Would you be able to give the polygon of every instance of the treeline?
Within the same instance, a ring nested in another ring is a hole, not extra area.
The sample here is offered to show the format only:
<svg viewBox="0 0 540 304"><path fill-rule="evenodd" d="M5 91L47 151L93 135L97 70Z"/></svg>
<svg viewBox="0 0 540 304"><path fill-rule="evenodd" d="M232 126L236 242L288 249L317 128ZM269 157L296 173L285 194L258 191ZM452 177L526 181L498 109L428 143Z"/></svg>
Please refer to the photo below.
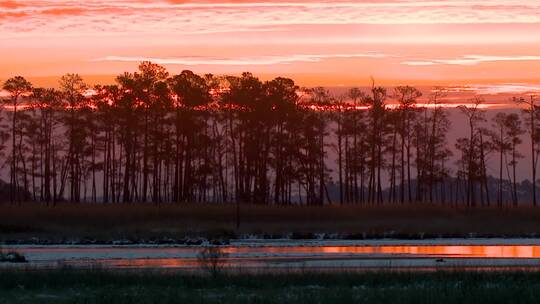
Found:
<svg viewBox="0 0 540 304"><path fill-rule="evenodd" d="M115 85L88 87L76 73L61 77L59 89L35 88L21 76L8 79L2 86L10 95L5 101L0 136L5 164L9 172L9 199L12 203L30 200L50 205L62 201L78 202L127 203L145 202L162 203L198 202L271 204L276 205L368 204L428 202L445 204L488 205L518 204L516 165L523 156L519 152L523 136L527 131L531 138L533 204L536 205L536 168L540 139L537 121L540 111L533 97L515 100L528 106L522 115L499 113L488 123L480 106L484 100L478 98L461 109L469 124L469 136L459 139L452 150L446 136L452 126L446 111L440 104L445 96L444 89L435 89L429 97L429 106L417 104L422 92L410 86L398 86L391 91L374 85L369 90L351 89L343 96L334 96L324 88L299 88L292 79L278 78L263 82L249 73L236 76L197 75L190 71L170 76L164 67L148 62L142 62L137 72L118 75ZM496 155L499 176L496 190L488 180L487 167L488 155ZM338 185L339 199L332 199L328 187ZM458 151L458 164L452 162L452 151ZM389 99L397 104L389 107Z"/></svg>

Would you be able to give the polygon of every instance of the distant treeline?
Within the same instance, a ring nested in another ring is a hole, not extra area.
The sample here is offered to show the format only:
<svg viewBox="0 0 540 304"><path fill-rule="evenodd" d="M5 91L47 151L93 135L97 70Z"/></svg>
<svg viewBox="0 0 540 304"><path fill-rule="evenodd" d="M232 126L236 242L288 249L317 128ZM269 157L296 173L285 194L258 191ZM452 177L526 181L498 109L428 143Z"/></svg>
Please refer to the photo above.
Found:
<svg viewBox="0 0 540 304"><path fill-rule="evenodd" d="M365 91L354 87L342 96L334 96L323 88L300 88L290 79L280 77L264 82L247 72L239 76L200 76L188 70L172 76L161 66L144 61L137 72L118 75L115 85L88 87L77 74L67 74L61 78L59 89L35 88L21 76L8 79L2 86L10 95L5 101L0 136L5 163L10 174L7 199L14 203L28 200L52 204L60 201L113 203L126 202L180 203L185 202L246 203L282 205L368 204L428 202L471 206L519 204L516 164L523 157L518 151L527 145L532 153L531 200L523 203L536 204L536 167L540 142L539 109L533 96L515 99L523 105L523 115L499 113L488 123L481 108L482 98L476 98L460 109L467 118L469 135L450 144L446 137L452 125L442 104L445 93L442 89L432 90L428 105L416 104L422 93L414 87L398 86L391 91L374 85ZM496 161L498 176L488 177L486 164L490 153ZM457 164L451 160L452 151L457 151ZM387 107L387 101L391 99L398 105ZM528 143L521 143L525 133L529 135Z"/></svg>

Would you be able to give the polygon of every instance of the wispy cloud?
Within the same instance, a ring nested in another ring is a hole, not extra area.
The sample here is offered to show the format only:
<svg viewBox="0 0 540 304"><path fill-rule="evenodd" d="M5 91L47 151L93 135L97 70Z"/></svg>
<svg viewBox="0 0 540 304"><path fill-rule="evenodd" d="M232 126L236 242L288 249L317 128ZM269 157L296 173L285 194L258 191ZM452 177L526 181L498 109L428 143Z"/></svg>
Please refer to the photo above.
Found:
<svg viewBox="0 0 540 304"><path fill-rule="evenodd" d="M467 54L536 54L540 49L540 2L535 0L319 0L86 0L0 0L0 75L31 73L47 75L64 73L76 68L85 73L115 73L141 60L151 60L159 63L181 66L213 66L202 70L235 71L234 66L247 66L250 71L278 72L271 65L295 65L284 70L322 81L348 84L371 75L387 79L403 78L422 79L460 78L467 77L506 79L515 78L538 79L539 60L523 71L520 64L500 64L502 68L485 75L482 64L475 69L468 67L486 62L538 60L536 56L461 56ZM462 66L471 71L467 75L457 70L444 74L440 73L440 65ZM377 50L386 54L366 53L371 50ZM183 56L203 53L205 57ZM403 69L396 68L405 65L418 67ZM327 64L332 58L337 64ZM293 64L302 62L319 64Z"/></svg>
<svg viewBox="0 0 540 304"><path fill-rule="evenodd" d="M474 93L478 95L486 95L509 94L536 94L540 93L540 84L524 83L503 83L501 84L474 84L462 86L452 86L446 88L447 92L452 93L465 93L470 92Z"/></svg>
<svg viewBox="0 0 540 304"><path fill-rule="evenodd" d="M535 55L517 56L500 56L478 55L466 55L458 58L446 59L413 60L405 61L400 63L404 65L415 66L421 66L444 65L460 65L465 66L476 65L482 63L490 62L511 61L540 61L540 56Z"/></svg>
<svg viewBox="0 0 540 304"><path fill-rule="evenodd" d="M158 64L179 65L195 66L200 65L218 65L233 66L256 65L266 65L289 64L297 62L319 62L326 59L353 58L383 58L390 57L390 55L379 53L356 53L354 54L297 54L278 56L262 56L240 57L221 58L217 57L205 57L195 56L191 57L187 56L183 57L163 58L150 57L110 56L94 59L91 61L98 62L104 61L115 62L132 62L151 61Z"/></svg>
<svg viewBox="0 0 540 304"><path fill-rule="evenodd" d="M390 0L354 1L231 1L164 1L126 0L116 1L94 0L84 1L58 0L26 1L15 0L13 1L0 1L0 30L3 34L26 33L38 33L46 35L62 33L95 34L104 30L115 33L175 33L196 33L221 29L225 31L242 30L291 25L336 25L359 24L476 24L499 23L540 23L540 4L536 1L489 0L485 1L474 0L468 1L394 1Z"/></svg>

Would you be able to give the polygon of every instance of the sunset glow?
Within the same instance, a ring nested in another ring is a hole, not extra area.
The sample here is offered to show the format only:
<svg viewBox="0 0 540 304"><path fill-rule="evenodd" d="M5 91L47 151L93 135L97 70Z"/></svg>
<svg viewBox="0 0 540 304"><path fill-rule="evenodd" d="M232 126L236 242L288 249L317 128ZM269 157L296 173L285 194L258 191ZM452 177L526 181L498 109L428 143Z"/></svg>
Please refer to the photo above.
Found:
<svg viewBox="0 0 540 304"><path fill-rule="evenodd" d="M283 303L489 303L539 303L540 263L540 0L0 0L0 303Z"/></svg>
<svg viewBox="0 0 540 304"><path fill-rule="evenodd" d="M237 73L248 70L264 77L271 77L280 74L295 78L301 85L360 85L368 83L371 75L383 84L537 83L540 79L540 4L536 1L493 0L489 1L416 1L394 0L350 1L248 1L172 1L125 0L119 1L92 0L83 2L62 0L20 1L0 1L0 78L4 79L17 74L33 77L39 82L48 84L47 78L70 72L93 76L96 80L111 81L113 75L135 68L140 61L149 60L164 65L173 73L189 68L199 73Z"/></svg>

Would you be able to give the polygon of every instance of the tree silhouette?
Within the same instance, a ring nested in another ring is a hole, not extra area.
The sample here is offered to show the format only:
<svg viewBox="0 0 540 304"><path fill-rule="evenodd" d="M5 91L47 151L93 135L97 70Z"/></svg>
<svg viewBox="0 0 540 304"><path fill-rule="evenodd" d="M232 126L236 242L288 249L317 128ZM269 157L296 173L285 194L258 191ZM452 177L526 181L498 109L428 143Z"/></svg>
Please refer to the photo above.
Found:
<svg viewBox="0 0 540 304"><path fill-rule="evenodd" d="M66 156L67 166L69 168L70 194L70 200L74 202L80 202L81 198L81 190L83 174L83 165L84 150L86 146L86 132L84 120L81 115L78 115L85 106L86 99L84 95L86 91L87 86L79 75L75 74L65 74L60 81L60 86L65 103L64 108L67 109L63 119L66 127L66 136L69 148Z"/></svg>
<svg viewBox="0 0 540 304"><path fill-rule="evenodd" d="M206 107L212 100L210 93L210 88L206 79L197 75L190 71L184 71L180 74L174 76L169 80L169 84L174 95L175 120L175 137L174 142L176 159L175 166L173 193L174 201L189 201L194 199L194 181L191 179L193 175L192 158L197 154L193 147L196 145L195 141L200 131L208 127L206 122L200 113L197 109L199 107Z"/></svg>
<svg viewBox="0 0 540 304"><path fill-rule="evenodd" d="M37 143L39 152L37 158L33 152L33 166L37 171L33 170L33 178L40 177L39 193L39 200L44 202L48 205L57 202L58 197L55 180L56 180L56 168L54 165L58 157L54 152L55 140L55 131L60 122L59 112L62 105L62 93L54 89L35 88L32 92L30 99L30 108L34 122L34 130L28 135L31 135L30 140L34 145Z"/></svg>
<svg viewBox="0 0 540 304"><path fill-rule="evenodd" d="M326 186L326 182L328 174L328 169L325 162L326 148L325 138L328 134L327 130L329 117L327 112L323 111L324 107L331 105L334 100L327 89L320 87L304 90L307 94L307 102L316 108L314 110L308 109L303 109L303 130L302 134L304 155L302 175L306 182L306 199L308 205L323 205L326 197L326 200L331 203Z"/></svg>
<svg viewBox="0 0 540 304"><path fill-rule="evenodd" d="M517 187L516 168L518 159L524 157L517 151L517 146L522 143L521 136L524 132L521 123L517 114L508 114L505 121L506 134L508 138L510 146L509 151L511 158L509 163L512 168L512 179L511 177L513 187L512 198L514 206L517 206L518 202L517 191Z"/></svg>
<svg viewBox="0 0 540 304"><path fill-rule="evenodd" d="M485 121L484 112L481 108L481 106L484 102L483 98L477 97L470 101L472 105L468 106L459 106L462 113L467 117L469 130L469 135L468 139L458 141L458 149L463 151L464 158L463 162L465 165L467 180L467 197L466 201L468 206L476 206L475 196L475 183L480 175L481 166L478 162L480 158L479 154L479 123Z"/></svg>
<svg viewBox="0 0 540 304"><path fill-rule="evenodd" d="M363 132L366 128L363 111L360 107L361 102L364 97L364 93L358 88L351 88L346 94L352 104L352 109L348 107L345 117L347 122L345 129L348 130L347 134L352 135L352 147L345 151L348 162L348 173L349 179L348 183L354 185L351 190L354 203L364 203L365 162L366 154L368 148L365 139L366 134Z"/></svg>
<svg viewBox="0 0 540 304"><path fill-rule="evenodd" d="M497 205L502 208L503 204L503 192L504 188L503 171L503 167L507 169L508 178L511 182L511 196L513 204L517 205L518 201L516 173L517 160L523 157L518 151L517 146L522 143L522 137L525 132L522 127L522 123L520 120L518 115L514 113L505 113L499 112L492 118L494 131L486 130L486 134L491 137L491 142L486 146L499 153L499 172L497 201ZM508 153L511 157L511 161L507 161ZM484 166L484 178L487 179L485 172L485 163ZM512 173L511 175L508 166L512 167Z"/></svg>
<svg viewBox="0 0 540 304"><path fill-rule="evenodd" d="M412 135L412 126L413 122L416 118L416 112L414 108L418 100L423 94L416 88L408 86L399 86L394 89L394 98L396 98L399 104L398 111L398 131L400 138L401 147L400 152L400 176L401 180L400 185L400 199L401 203L405 203L405 179L407 182L408 201L412 202L411 179L411 157Z"/></svg>
<svg viewBox="0 0 540 304"><path fill-rule="evenodd" d="M249 72L234 76L199 75L189 70L170 76L165 67L143 61L136 72L118 75L116 84L88 87L77 73L63 76L58 89L35 88L22 77L9 78L1 87L10 94L4 105L4 116L10 119L9 127L0 123L1 149L10 138L9 156L1 156L9 166L10 202L35 201L51 206L61 201L103 203L235 203L239 226L241 204L292 205L415 203L461 203L471 206L490 206L490 187L497 183L497 204L500 208L509 197L514 206L525 197L519 182L518 162L523 158L520 149L526 129L530 136L533 167L532 205L534 205L537 158L540 154L539 109L533 96L514 99L526 107L523 117L510 113L499 113L486 125L480 97L459 108L467 119L468 136L456 140L457 166L451 168L452 151L447 139L451 127L448 110L442 105L446 92L443 88L433 88L426 105L420 104L422 93L412 86L397 86L390 91L374 84L368 89L353 88L335 96L326 88L299 88L292 79L279 77L264 82ZM490 163L497 164L498 178L490 178ZM498 156L493 160L489 158L492 152Z"/></svg>
<svg viewBox="0 0 540 304"><path fill-rule="evenodd" d="M536 122L539 115L540 117L540 106L536 105L536 98L534 95L530 95L529 98L520 97L518 98L514 97L514 101L521 105L525 105L527 107L523 111L524 115L526 118L526 124L530 137L531 145L532 177L533 206L537 206L536 189L536 178L538 158L538 154L540 153L540 149L537 147L540 143L540 127Z"/></svg>
<svg viewBox="0 0 540 304"><path fill-rule="evenodd" d="M16 201L20 202L18 183L18 175L17 168L19 159L17 156L17 150L19 150L16 143L17 137L17 118L19 103L19 98L30 92L33 85L21 76L16 76L5 81L2 88L9 93L11 97L12 113L11 136L12 143L11 148L10 185L11 183L10 192L10 200L12 203Z"/></svg>

